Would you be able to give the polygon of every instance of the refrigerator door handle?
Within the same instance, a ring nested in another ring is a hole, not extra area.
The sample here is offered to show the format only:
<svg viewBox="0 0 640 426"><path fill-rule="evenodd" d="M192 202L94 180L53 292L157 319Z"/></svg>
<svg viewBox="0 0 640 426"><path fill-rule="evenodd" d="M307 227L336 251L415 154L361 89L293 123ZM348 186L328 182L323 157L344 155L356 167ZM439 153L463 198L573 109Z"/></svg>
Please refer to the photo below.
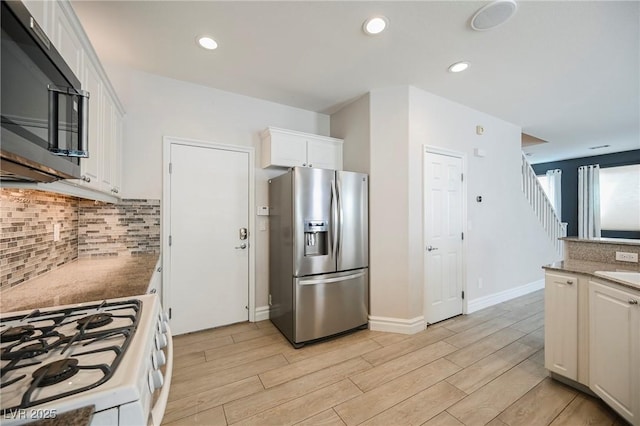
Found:
<svg viewBox="0 0 640 426"><path fill-rule="evenodd" d="M316 279L300 280L298 285L308 285L325 284L359 278L363 276L365 272L359 272L357 273L333 278L323 279Z"/></svg>
<svg viewBox="0 0 640 426"><path fill-rule="evenodd" d="M337 260L338 252L338 237L339 233L338 226L339 221L338 210L339 201L337 191L335 179L331 181L332 201L331 209L332 219L332 235L333 239L332 244L333 249L332 252L335 260Z"/></svg>

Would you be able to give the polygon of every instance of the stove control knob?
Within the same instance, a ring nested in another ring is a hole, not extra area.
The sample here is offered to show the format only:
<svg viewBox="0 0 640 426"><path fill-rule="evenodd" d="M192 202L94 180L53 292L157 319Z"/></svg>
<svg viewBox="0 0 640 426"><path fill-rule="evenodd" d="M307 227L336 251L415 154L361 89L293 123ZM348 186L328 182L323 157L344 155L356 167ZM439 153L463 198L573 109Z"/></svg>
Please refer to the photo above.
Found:
<svg viewBox="0 0 640 426"><path fill-rule="evenodd" d="M166 335L162 334L157 334L156 333L155 338L156 349L160 350L167 346L168 342Z"/></svg>
<svg viewBox="0 0 640 426"><path fill-rule="evenodd" d="M161 333L166 333L168 330L167 323L163 321L162 321L158 323L158 329L160 332Z"/></svg>
<svg viewBox="0 0 640 426"><path fill-rule="evenodd" d="M161 350L157 350L152 353L152 360L153 368L157 370L161 367L166 364L166 357L163 351Z"/></svg>
<svg viewBox="0 0 640 426"><path fill-rule="evenodd" d="M164 380L161 371L157 370L156 370L149 372L148 379L149 383L149 387L152 393L157 389L161 388L163 384Z"/></svg>
<svg viewBox="0 0 640 426"><path fill-rule="evenodd" d="M161 312L160 315L160 320L163 322L168 323L169 321L169 317L167 313L165 312Z"/></svg>

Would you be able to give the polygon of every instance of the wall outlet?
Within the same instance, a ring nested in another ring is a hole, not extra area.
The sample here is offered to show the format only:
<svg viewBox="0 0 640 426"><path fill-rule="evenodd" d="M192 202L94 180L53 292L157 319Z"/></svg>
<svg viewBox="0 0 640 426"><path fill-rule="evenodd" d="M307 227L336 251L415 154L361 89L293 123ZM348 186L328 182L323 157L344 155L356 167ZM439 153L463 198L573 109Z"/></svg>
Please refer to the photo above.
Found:
<svg viewBox="0 0 640 426"><path fill-rule="evenodd" d="M638 261L638 254L636 253L620 252L616 252L616 260L618 261L629 262L633 262L637 263Z"/></svg>

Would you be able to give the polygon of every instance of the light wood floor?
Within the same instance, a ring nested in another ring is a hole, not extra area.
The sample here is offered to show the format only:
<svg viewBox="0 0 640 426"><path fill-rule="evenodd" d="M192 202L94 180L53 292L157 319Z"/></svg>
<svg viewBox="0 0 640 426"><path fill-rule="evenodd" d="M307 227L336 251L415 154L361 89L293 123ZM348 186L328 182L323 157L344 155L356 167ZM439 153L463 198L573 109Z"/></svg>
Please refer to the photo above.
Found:
<svg viewBox="0 0 640 426"><path fill-rule="evenodd" d="M549 378L544 366L544 319L543 292L539 291L465 316L460 316L431 326L426 330L412 336L364 330L295 350L269 321L245 323L174 337L174 371L169 400L163 425L224 425L228 424L259 425L443 425L625 425L624 421L599 400L578 392Z"/></svg>

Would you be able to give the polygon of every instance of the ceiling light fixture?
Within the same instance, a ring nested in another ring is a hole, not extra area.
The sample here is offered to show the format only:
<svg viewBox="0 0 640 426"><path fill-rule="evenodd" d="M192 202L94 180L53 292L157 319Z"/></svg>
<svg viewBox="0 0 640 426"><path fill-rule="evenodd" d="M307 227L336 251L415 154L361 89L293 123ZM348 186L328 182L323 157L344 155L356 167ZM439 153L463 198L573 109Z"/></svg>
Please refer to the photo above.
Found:
<svg viewBox="0 0 640 426"><path fill-rule="evenodd" d="M465 61L460 61L449 66L448 69L449 72L456 73L461 72L465 70L469 67L469 63Z"/></svg>
<svg viewBox="0 0 640 426"><path fill-rule="evenodd" d="M388 19L383 16L377 16L366 20L363 25L363 31L368 35L376 35L384 31L388 25Z"/></svg>
<svg viewBox="0 0 640 426"><path fill-rule="evenodd" d="M513 0L495 0L478 10L471 19L470 24L471 28L477 31L486 31L497 27L505 23L514 15L517 10L517 3Z"/></svg>
<svg viewBox="0 0 640 426"><path fill-rule="evenodd" d="M200 36L196 38L198 45L205 49L210 50L215 50L218 46L217 42L212 38L208 36Z"/></svg>

